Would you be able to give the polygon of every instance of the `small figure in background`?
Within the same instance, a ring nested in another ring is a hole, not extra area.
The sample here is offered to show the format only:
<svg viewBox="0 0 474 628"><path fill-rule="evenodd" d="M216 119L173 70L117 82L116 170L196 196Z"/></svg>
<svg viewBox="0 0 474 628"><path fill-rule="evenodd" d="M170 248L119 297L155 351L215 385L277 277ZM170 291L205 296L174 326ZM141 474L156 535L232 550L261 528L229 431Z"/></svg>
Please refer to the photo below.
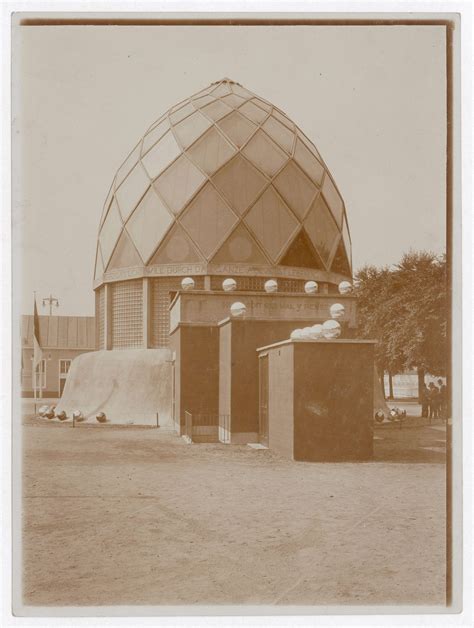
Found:
<svg viewBox="0 0 474 628"><path fill-rule="evenodd" d="M429 419L437 419L439 416L439 390L437 386L432 382L430 382L429 387Z"/></svg>
<svg viewBox="0 0 474 628"><path fill-rule="evenodd" d="M422 409L421 413L421 417L428 418L429 410L429 392L428 388L424 382L420 392L420 401Z"/></svg>
<svg viewBox="0 0 474 628"><path fill-rule="evenodd" d="M440 377L437 382L439 389L439 417L443 419L447 419L447 388L442 379Z"/></svg>

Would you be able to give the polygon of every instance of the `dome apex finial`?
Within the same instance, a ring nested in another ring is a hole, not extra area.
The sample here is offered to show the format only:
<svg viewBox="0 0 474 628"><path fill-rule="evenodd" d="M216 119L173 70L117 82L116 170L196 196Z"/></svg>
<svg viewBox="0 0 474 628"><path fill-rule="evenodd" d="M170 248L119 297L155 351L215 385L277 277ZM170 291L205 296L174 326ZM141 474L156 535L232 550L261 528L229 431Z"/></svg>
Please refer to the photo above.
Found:
<svg viewBox="0 0 474 628"><path fill-rule="evenodd" d="M222 83L228 83L232 84L241 85L228 77L225 77L221 79L212 83L212 85Z"/></svg>

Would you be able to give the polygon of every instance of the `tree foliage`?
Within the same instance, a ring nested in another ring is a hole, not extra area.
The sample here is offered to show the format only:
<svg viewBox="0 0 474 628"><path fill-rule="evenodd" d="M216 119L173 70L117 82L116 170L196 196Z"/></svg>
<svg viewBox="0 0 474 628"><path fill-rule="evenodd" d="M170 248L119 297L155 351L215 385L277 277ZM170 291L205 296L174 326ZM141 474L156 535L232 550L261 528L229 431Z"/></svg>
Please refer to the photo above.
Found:
<svg viewBox="0 0 474 628"><path fill-rule="evenodd" d="M415 368L419 372L442 376L446 374L448 359L447 326L448 306L446 260L444 256L436 256L432 253L423 251L406 253L398 265L379 268L366 265L355 274L355 293L358 299L358 335L362 338L371 338L379 341L376 350L376 362L380 372L387 371L394 374Z"/></svg>

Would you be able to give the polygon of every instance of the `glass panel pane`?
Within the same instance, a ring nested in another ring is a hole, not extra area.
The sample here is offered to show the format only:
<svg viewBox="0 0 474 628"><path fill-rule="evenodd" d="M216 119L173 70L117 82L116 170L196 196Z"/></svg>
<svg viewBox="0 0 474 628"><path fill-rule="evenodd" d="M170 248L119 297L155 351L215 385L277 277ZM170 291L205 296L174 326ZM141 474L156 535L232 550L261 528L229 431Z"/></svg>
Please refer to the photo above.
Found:
<svg viewBox="0 0 474 628"><path fill-rule="evenodd" d="M269 113L272 109L271 105L267 103L261 99L256 97L254 97L251 101L264 110Z"/></svg>
<svg viewBox="0 0 474 628"><path fill-rule="evenodd" d="M215 97L225 96L231 92L229 84L223 82L218 85L211 90L210 94Z"/></svg>
<svg viewBox="0 0 474 628"><path fill-rule="evenodd" d="M280 111L274 107L272 111L272 115L280 122L291 131L294 131L295 127L295 126L291 120L285 115Z"/></svg>
<svg viewBox="0 0 474 628"><path fill-rule="evenodd" d="M234 93L246 99L254 97L253 96L253 94L245 88L238 84L235 83L230 85L233 92Z"/></svg>
<svg viewBox="0 0 474 628"><path fill-rule="evenodd" d="M324 165L324 163L321 157L321 156L313 142L312 142L303 134L299 128L297 131L298 136L301 140L312 153L316 155L316 156L320 162L320 163Z"/></svg>
<svg viewBox="0 0 474 628"><path fill-rule="evenodd" d="M222 243L225 237L236 223L238 219L211 185L208 182L191 203L181 219L181 223L194 241L208 259Z"/></svg>
<svg viewBox="0 0 474 628"><path fill-rule="evenodd" d="M324 200L320 194L319 194L305 220L304 225L313 245L319 253L324 263L327 265L336 241L339 236L339 231Z"/></svg>
<svg viewBox="0 0 474 628"><path fill-rule="evenodd" d="M290 131L272 116L270 116L262 125L266 132L285 150L290 154L292 154L293 146L295 138L295 134Z"/></svg>
<svg viewBox="0 0 474 628"><path fill-rule="evenodd" d="M142 262L135 248L126 231L124 229L115 248L107 268L107 271L122 268L126 268L134 266L141 266Z"/></svg>
<svg viewBox="0 0 474 628"><path fill-rule="evenodd" d="M212 128L189 149L188 153L194 163L200 167L205 172L210 176L221 166L232 157L236 151L213 126Z"/></svg>
<svg viewBox="0 0 474 628"><path fill-rule="evenodd" d="M101 253L100 252L100 245L99 242L97 246L96 257L96 261L95 268L94 279L97 279L101 277L104 271L104 270Z"/></svg>
<svg viewBox="0 0 474 628"><path fill-rule="evenodd" d="M142 146L141 153L143 155L164 135L169 128L168 118L162 121L162 122L151 129L144 138Z"/></svg>
<svg viewBox="0 0 474 628"><path fill-rule="evenodd" d="M152 186L145 195L127 223L127 229L131 235L132 239L144 262L147 263L150 257L164 236L170 225L173 219L169 212L157 195Z"/></svg>
<svg viewBox="0 0 474 628"><path fill-rule="evenodd" d="M251 165L248 161L238 154L214 176L213 181L216 186L223 194L230 205L238 214L242 214L256 199L259 194L267 184L267 181L262 174Z"/></svg>
<svg viewBox="0 0 474 628"><path fill-rule="evenodd" d="M205 176L193 165L185 155L181 155L164 173L162 173L154 183L155 189L172 211L177 214L183 209L186 203L202 184L205 180Z"/></svg>
<svg viewBox="0 0 474 628"><path fill-rule="evenodd" d="M245 102L245 99L240 97L235 94L230 94L230 95L223 97L222 100L227 104L235 108L237 108Z"/></svg>
<svg viewBox="0 0 474 628"><path fill-rule="evenodd" d="M224 243L212 259L212 263L228 263L245 262L253 264L268 264L269 260L265 256L250 233L246 228L243 223L240 223Z"/></svg>
<svg viewBox="0 0 474 628"><path fill-rule="evenodd" d="M163 121L168 119L168 116L166 112L165 114L163 114L148 127L145 133L146 134L150 132L153 128L159 125Z"/></svg>
<svg viewBox="0 0 474 628"><path fill-rule="evenodd" d="M301 219L303 219L307 211L317 192L317 189L309 179L291 160L274 180L273 184L280 193L289 206L296 214Z"/></svg>
<svg viewBox="0 0 474 628"><path fill-rule="evenodd" d="M321 186L324 171L323 167L312 152L302 143L300 139L297 138L295 150L294 159L318 186Z"/></svg>
<svg viewBox="0 0 474 628"><path fill-rule="evenodd" d="M339 194L335 186L327 172L326 172L323 180L322 191L324 197L330 208L335 218L338 225L341 225L343 214L344 208L342 199Z"/></svg>
<svg viewBox="0 0 474 628"><path fill-rule="evenodd" d="M347 257L342 237L338 245L333 259L331 263L331 271L346 276L351 276L351 270L349 262Z"/></svg>
<svg viewBox="0 0 474 628"><path fill-rule="evenodd" d="M160 246L150 262L150 265L157 264L161 264L187 262L201 262L204 260L197 250L189 237L177 222L171 229L163 242Z"/></svg>
<svg viewBox="0 0 474 628"><path fill-rule="evenodd" d="M273 176L284 164L287 161L288 157L267 135L259 129L242 151L249 160L269 176Z"/></svg>
<svg viewBox="0 0 474 628"><path fill-rule="evenodd" d="M114 191L115 182L115 178L114 178L108 192L104 205L100 222L100 225L102 225L107 213L112 200L112 198Z"/></svg>
<svg viewBox="0 0 474 628"><path fill-rule="evenodd" d="M299 233L295 239L291 244L280 261L280 265L286 266L312 268L324 270L324 266L316 254L303 228Z"/></svg>
<svg viewBox="0 0 474 628"><path fill-rule="evenodd" d="M192 99L197 99L197 98L209 95L212 90L213 86L211 85L208 86L200 90L191 96Z"/></svg>
<svg viewBox="0 0 474 628"><path fill-rule="evenodd" d="M237 147L241 148L258 127L238 113L235 111L222 120L218 125L224 132L227 136Z"/></svg>
<svg viewBox="0 0 474 628"><path fill-rule="evenodd" d="M347 257L351 266L352 266L352 260L351 241L349 232L346 218L344 218L343 225L342 235L345 248L346 249Z"/></svg>
<svg viewBox="0 0 474 628"><path fill-rule="evenodd" d="M182 120L195 111L194 106L189 102L183 105L178 109L170 113L169 117L172 124L176 124Z"/></svg>
<svg viewBox="0 0 474 628"><path fill-rule="evenodd" d="M298 223L296 219L286 207L271 186L270 186L249 211L244 220L251 229L265 250L273 261L277 260L283 249L298 228Z"/></svg>
<svg viewBox="0 0 474 628"><path fill-rule="evenodd" d="M140 162L135 167L116 191L116 197L123 220L125 221L136 206L143 195L149 186L150 182Z"/></svg>
<svg viewBox="0 0 474 628"><path fill-rule="evenodd" d="M202 108L203 113L208 116L213 120L216 121L223 117L232 111L232 109L220 100L216 100Z"/></svg>
<svg viewBox="0 0 474 628"><path fill-rule="evenodd" d="M118 187L122 182L127 175L132 169L136 164L139 158L140 152L140 142L131 152L127 157L118 170L116 176L116 186Z"/></svg>
<svg viewBox="0 0 474 628"><path fill-rule="evenodd" d="M259 124L265 120L268 114L260 108L255 105L250 101L243 104L239 109L239 111L252 121Z"/></svg>
<svg viewBox="0 0 474 628"><path fill-rule="evenodd" d="M215 101L215 97L206 94L206 95L198 97L199 98L193 98L193 102L196 107L201 108L210 103Z"/></svg>
<svg viewBox="0 0 474 628"><path fill-rule="evenodd" d="M174 127L174 131L178 139L183 147L186 148L192 144L198 137L204 133L204 132L212 123L206 118L198 112L196 112L184 120Z"/></svg>
<svg viewBox="0 0 474 628"><path fill-rule="evenodd" d="M150 178L153 179L157 177L159 173L163 171L167 167L180 155L181 151L171 131L169 131L159 142L155 144L151 150L147 154L142 157L142 162Z"/></svg>
<svg viewBox="0 0 474 628"><path fill-rule="evenodd" d="M122 222L116 202L114 198L101 230L99 238L101 248L103 256L104 265L107 265L120 233L122 229Z"/></svg>

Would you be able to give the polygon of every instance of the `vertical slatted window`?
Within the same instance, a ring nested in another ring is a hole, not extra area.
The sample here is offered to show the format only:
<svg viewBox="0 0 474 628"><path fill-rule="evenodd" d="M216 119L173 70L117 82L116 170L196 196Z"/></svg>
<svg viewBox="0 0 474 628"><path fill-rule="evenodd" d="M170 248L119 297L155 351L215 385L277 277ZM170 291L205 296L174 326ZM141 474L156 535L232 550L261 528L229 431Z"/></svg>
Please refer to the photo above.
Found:
<svg viewBox="0 0 474 628"><path fill-rule="evenodd" d="M135 348L143 346L143 303L142 280L140 279L111 284L112 302L112 348L116 349Z"/></svg>
<svg viewBox="0 0 474 628"><path fill-rule="evenodd" d="M151 317L150 330L150 347L154 348L161 347L165 347L169 345L169 326L170 322L169 315L169 306L174 295L174 293L181 289L181 283L182 277L165 277L161 278L155 278L150 281L150 297L151 301L150 312ZM195 289L204 290L204 276L193 276L195 283Z"/></svg>
<svg viewBox="0 0 474 628"><path fill-rule="evenodd" d="M102 351L105 347L104 343L105 343L104 335L105 329L105 290L104 286L96 290L96 327L97 349Z"/></svg>

